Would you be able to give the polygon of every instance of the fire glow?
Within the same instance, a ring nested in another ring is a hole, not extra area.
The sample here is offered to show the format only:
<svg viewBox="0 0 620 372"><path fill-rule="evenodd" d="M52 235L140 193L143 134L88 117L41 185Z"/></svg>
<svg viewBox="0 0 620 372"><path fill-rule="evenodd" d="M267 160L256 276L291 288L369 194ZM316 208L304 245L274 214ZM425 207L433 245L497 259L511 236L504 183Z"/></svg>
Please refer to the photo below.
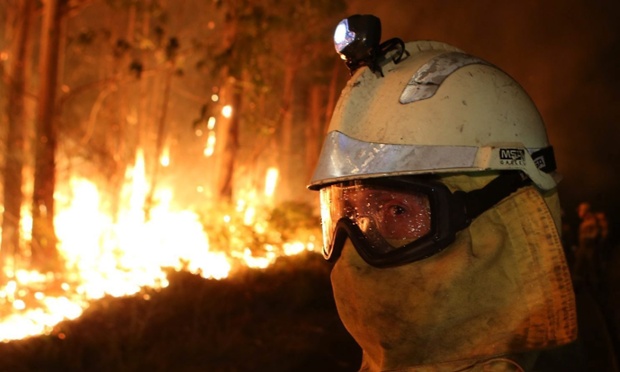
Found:
<svg viewBox="0 0 620 372"><path fill-rule="evenodd" d="M62 321L78 318L92 301L108 296L116 297L134 295L146 287L163 288L168 285L166 270L188 271L209 279L222 279L228 277L236 265L258 268L268 267L279 256L297 254L314 248L312 235L307 241L280 241L279 246L264 244L264 254L258 255L246 246L212 247L199 215L191 210L175 210L172 202L173 190L161 186L156 193L157 204L151 209L147 220L144 211L144 201L148 191L143 155L138 153L136 164L131 170L121 196L122 206L115 219L103 211L101 196L95 184L83 178L73 178L67 187L55 195L58 211L55 217L56 232L59 240L58 249L66 262L62 277L14 268L19 266L15 259L3 269L8 280L0 290L0 341L8 341L52 332L55 325ZM263 197L255 190L240 192L235 211L240 217L225 215L218 223L231 231L240 228L231 222L238 220L258 233L267 232L268 224L261 212L270 207L278 176L277 168L270 168L267 172ZM29 237L29 232L25 231L22 236ZM25 220L22 226L31 226Z"/></svg>

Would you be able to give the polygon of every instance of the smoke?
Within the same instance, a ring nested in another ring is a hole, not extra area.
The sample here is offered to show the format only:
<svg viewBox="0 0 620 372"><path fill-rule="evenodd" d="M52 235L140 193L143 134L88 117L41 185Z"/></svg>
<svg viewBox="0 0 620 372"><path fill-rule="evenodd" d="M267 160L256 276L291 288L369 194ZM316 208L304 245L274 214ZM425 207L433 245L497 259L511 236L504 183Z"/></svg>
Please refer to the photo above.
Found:
<svg viewBox="0 0 620 372"><path fill-rule="evenodd" d="M595 208L606 210L612 216L620 214L620 168L617 161L620 156L620 47L620 3L616 0L602 0L594 2L586 0L526 0L517 2L488 0L469 1L447 0L419 0L407 2L395 0L369 1L364 0L349 0L349 13L374 14L382 20L382 41L395 36L405 40L435 40L448 43L496 64L521 83L537 105L546 123L550 142L554 146L559 170L564 178L559 187L565 211L570 216L580 201L590 201Z"/></svg>

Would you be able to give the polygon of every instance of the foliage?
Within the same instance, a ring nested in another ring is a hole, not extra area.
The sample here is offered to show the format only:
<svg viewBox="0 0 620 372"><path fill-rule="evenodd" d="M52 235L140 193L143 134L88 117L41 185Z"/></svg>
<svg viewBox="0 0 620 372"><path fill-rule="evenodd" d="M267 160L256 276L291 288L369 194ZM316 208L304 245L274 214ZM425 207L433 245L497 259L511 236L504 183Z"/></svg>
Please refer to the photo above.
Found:
<svg viewBox="0 0 620 372"><path fill-rule="evenodd" d="M307 230L315 230L320 224L320 218L315 214L312 206L306 203L293 201L289 201L281 204L272 210L269 221L273 229L281 232L285 240L287 240L295 236L299 236L302 231Z"/></svg>
<svg viewBox="0 0 620 372"><path fill-rule="evenodd" d="M243 105L235 114L240 117L239 151L234 154L236 167L251 163L255 169L275 160L281 151L281 121L286 112L296 112L294 137L303 137L308 115L307 92L310 84L329 85L334 64L339 62L333 51L331 36L334 27L345 11L345 1L307 1L257 0L216 1L185 0L181 2L118 0L94 0L67 19L66 38L61 79L62 93L59 102L59 179L64 180L76 174L95 180L114 196L127 168L134 164L137 148L144 150L149 176L157 172L160 146L169 146L172 158L170 174L185 174L199 168L223 167L217 153L211 158L204 158L208 117L217 117L223 106L231 103L231 91L243 90ZM283 81L286 69L295 69L295 101L285 103ZM217 190L218 174L196 181ZM169 98L165 89L167 79L172 79ZM214 93L221 95L218 102L211 100ZM282 174L283 179L295 177L291 174ZM218 131L218 141L226 141ZM204 133L197 138L197 128Z"/></svg>
<svg viewBox="0 0 620 372"><path fill-rule="evenodd" d="M257 209L251 224L244 221L245 215L244 211L240 211L234 206L226 204L218 204L199 212L204 229L208 237L211 251L220 250L224 247L229 251L243 252L246 248L250 250L254 256L262 257L276 249L281 249L282 243L295 240L306 242L316 239L320 234L319 228L320 224L318 217L313 214L311 206L305 203L293 202L286 202L273 209ZM283 251L276 251L277 256L282 255Z"/></svg>

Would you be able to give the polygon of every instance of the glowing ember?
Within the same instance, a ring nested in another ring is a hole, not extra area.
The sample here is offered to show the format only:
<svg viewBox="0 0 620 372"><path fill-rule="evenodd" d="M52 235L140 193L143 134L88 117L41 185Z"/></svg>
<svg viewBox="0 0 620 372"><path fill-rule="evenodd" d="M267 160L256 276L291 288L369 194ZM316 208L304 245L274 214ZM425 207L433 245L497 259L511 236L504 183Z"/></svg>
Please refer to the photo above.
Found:
<svg viewBox="0 0 620 372"><path fill-rule="evenodd" d="M66 263L65 272L55 275L15 269L19 265L13 259L3 270L9 279L0 290L0 342L51 332L53 326L61 321L78 318L90 303L107 295L116 296L135 295L144 287L161 288L168 286L166 269L183 270L208 278L219 279L227 277L236 264L256 268L266 268L281 255L293 255L308 250L314 250L314 236L309 237L307 243L277 241L263 244L259 254L253 251L244 240L239 238L247 228L255 234L269 234L266 212L269 200L259 197L254 189L242 190L236 208L217 222L231 237L225 246L214 250L198 213L194 211L174 209L172 189L159 187L154 198L157 202L145 218L144 201L149 189L146 177L143 154L139 152L136 157L136 164L127 174L127 182L121 194L121 208L114 219L104 208L105 204L96 185L85 179L75 178L55 195L58 211L55 217L56 232L59 239L58 249ZM265 178L265 194L270 200L276 187L278 170L270 167ZM28 213L24 213L23 226L30 226ZM30 238L30 232L24 231L23 236Z"/></svg>
<svg viewBox="0 0 620 372"><path fill-rule="evenodd" d="M232 115L232 106L228 105L225 105L222 109L222 116L226 118L230 118Z"/></svg>
<svg viewBox="0 0 620 372"><path fill-rule="evenodd" d="M276 188L278 176L279 174L278 169L273 167L268 169L266 177L265 188L265 196L269 197L273 196Z"/></svg>
<svg viewBox="0 0 620 372"><path fill-rule="evenodd" d="M215 148L215 143L216 139L214 131L210 131L208 135L207 143L206 143L203 154L207 157L209 157L213 155Z"/></svg>
<svg viewBox="0 0 620 372"><path fill-rule="evenodd" d="M160 158L160 164L164 167L168 167L170 164L170 151L169 146L166 146L163 150L162 154Z"/></svg>
<svg viewBox="0 0 620 372"><path fill-rule="evenodd" d="M212 116L208 119L207 127L209 130L213 130L215 126L216 122L216 118Z"/></svg>

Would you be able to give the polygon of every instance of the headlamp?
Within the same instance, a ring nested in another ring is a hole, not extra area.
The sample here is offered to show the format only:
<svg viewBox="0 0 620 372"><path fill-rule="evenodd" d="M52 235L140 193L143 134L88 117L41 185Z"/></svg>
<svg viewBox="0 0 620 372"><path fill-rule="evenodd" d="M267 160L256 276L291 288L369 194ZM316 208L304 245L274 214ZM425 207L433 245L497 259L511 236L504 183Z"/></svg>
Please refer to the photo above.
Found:
<svg viewBox="0 0 620 372"><path fill-rule="evenodd" d="M360 61L369 59L380 44L381 32L381 24L379 18L371 15L354 15L341 21L336 28L334 36L334 42L336 50L344 61Z"/></svg>
<svg viewBox="0 0 620 372"><path fill-rule="evenodd" d="M335 48L352 73L359 68L363 66L369 66L373 72L380 72L382 76L381 65L387 52L398 48L398 53L394 56L393 61L397 64L401 59L402 55L406 52L402 40L395 38L387 41L381 44L381 23L378 17L371 15L353 15L341 21L337 26L334 35L334 42Z"/></svg>

